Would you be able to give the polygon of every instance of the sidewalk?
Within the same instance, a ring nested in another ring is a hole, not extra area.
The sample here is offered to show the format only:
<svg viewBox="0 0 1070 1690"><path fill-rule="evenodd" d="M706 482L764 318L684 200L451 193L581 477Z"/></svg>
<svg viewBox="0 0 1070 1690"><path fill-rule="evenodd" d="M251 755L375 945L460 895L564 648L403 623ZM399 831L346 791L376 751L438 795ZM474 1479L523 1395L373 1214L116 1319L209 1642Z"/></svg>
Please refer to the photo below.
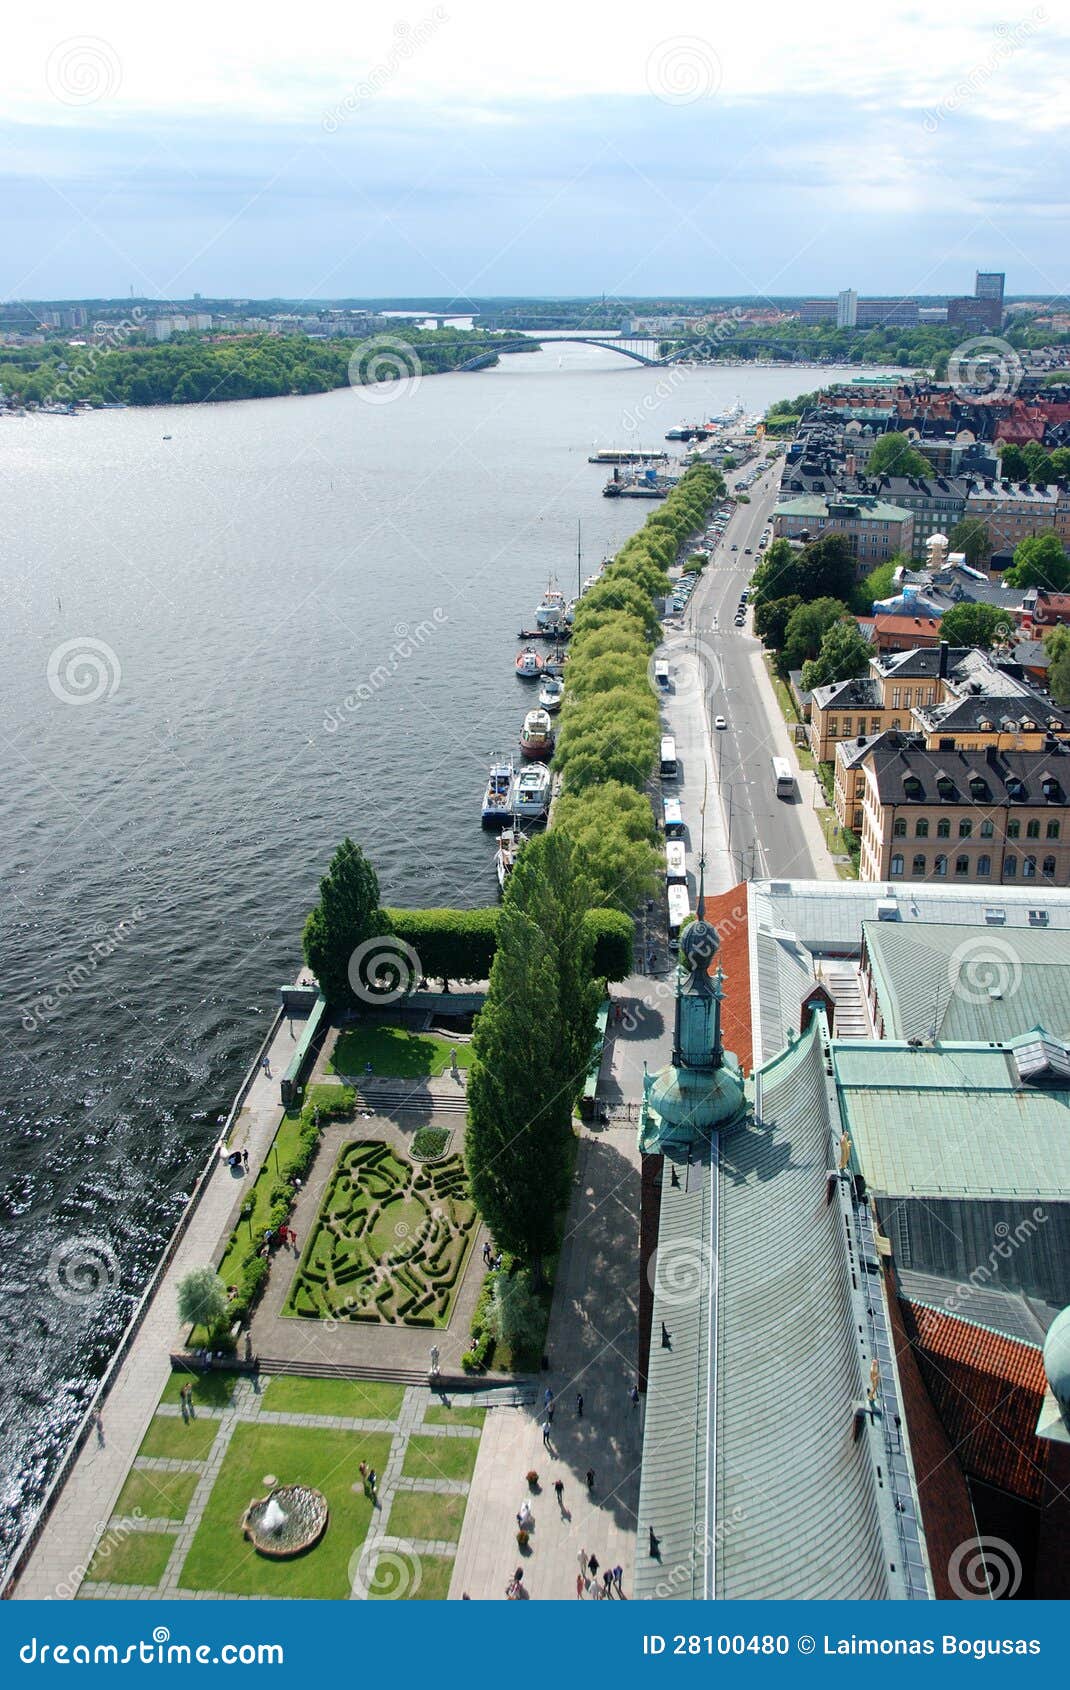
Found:
<svg viewBox="0 0 1070 1690"><path fill-rule="evenodd" d="M818 806L824 807L824 794L817 776L813 771L804 769L798 764L793 740L778 701L760 647L749 658L755 678L755 692L766 721L773 754L786 757L798 771L797 779L801 802L799 819L807 841L814 879L837 880L839 876L816 812Z"/></svg>
<svg viewBox="0 0 1070 1690"><path fill-rule="evenodd" d="M250 1171L243 1179L219 1160L104 1404L97 1430L85 1442L12 1594L17 1599L55 1600L61 1588L77 1588L91 1559L96 1538L104 1530L170 1372L169 1354L177 1335L176 1295L178 1281L191 1269L211 1262L243 1191L256 1175L280 1120L279 1084L303 1025L303 1018L281 1019L269 1052L272 1078L261 1070L252 1083L231 1135L231 1148L249 1148Z"/></svg>

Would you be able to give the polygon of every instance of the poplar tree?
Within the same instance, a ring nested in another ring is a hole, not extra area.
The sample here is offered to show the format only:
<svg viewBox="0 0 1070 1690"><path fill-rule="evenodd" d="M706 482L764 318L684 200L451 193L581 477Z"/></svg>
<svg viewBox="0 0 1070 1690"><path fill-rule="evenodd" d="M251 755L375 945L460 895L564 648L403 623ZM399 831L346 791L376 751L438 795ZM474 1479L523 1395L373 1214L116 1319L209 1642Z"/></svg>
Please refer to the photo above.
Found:
<svg viewBox="0 0 1070 1690"><path fill-rule="evenodd" d="M379 905L379 884L374 870L358 846L347 836L334 854L326 876L320 881L320 901L308 916L303 935L303 953L308 966L313 970L324 994L331 1006L346 1006L356 1001L349 975L350 960L358 945L387 931L387 923Z"/></svg>

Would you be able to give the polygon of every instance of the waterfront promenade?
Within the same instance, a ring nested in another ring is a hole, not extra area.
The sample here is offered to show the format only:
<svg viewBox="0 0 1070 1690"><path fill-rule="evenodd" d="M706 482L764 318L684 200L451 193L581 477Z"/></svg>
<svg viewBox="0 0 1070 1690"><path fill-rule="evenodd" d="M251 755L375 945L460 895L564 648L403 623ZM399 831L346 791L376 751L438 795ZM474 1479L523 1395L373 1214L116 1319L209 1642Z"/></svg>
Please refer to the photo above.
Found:
<svg viewBox="0 0 1070 1690"><path fill-rule="evenodd" d="M106 1526L129 1469L137 1453L170 1372L170 1353L178 1331L176 1300L178 1281L189 1271L212 1261L244 1191L262 1162L282 1116L278 1082L303 1031L304 1016L280 1017L267 1053L273 1077L258 1069L251 1081L234 1124L228 1147L249 1150L250 1172L242 1178L218 1159L163 1279L145 1313L129 1351L43 1527L35 1545L10 1594L17 1599L53 1600L75 1592L91 1559L95 1542Z"/></svg>

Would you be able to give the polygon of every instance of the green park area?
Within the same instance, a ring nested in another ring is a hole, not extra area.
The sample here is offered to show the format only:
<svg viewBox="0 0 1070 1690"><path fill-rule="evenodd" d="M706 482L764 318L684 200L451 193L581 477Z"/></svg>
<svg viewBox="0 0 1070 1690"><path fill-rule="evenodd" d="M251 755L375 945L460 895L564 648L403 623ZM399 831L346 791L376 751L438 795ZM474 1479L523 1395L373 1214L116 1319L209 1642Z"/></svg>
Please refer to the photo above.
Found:
<svg viewBox="0 0 1070 1690"><path fill-rule="evenodd" d="M413 1164L382 1141L364 1139L343 1146L282 1311L285 1315L436 1327L447 1325L476 1224L476 1210L470 1199L462 1158L455 1154L431 1164Z"/></svg>
<svg viewBox="0 0 1070 1690"><path fill-rule="evenodd" d="M464 1042L455 1044L448 1039L434 1034L414 1033L397 1027L373 1026L353 1028L340 1033L328 1066L329 1071L352 1078L364 1076L369 1063L374 1076L416 1079L442 1076L450 1066L452 1050L456 1050L457 1067L466 1068L471 1060L471 1046Z"/></svg>

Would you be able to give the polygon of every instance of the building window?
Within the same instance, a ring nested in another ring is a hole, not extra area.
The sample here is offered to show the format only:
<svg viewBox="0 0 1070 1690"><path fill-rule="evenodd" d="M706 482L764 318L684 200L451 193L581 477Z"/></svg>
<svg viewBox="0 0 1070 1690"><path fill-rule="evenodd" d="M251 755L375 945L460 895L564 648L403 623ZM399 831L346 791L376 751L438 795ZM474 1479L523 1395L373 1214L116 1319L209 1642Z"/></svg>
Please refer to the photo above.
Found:
<svg viewBox="0 0 1070 1690"><path fill-rule="evenodd" d="M938 820L937 829L937 838L950 838L950 818L943 817Z"/></svg>
<svg viewBox="0 0 1070 1690"><path fill-rule="evenodd" d="M955 866L955 871L956 875L964 876L968 874L969 870L969 857L965 854L956 855Z"/></svg>
<svg viewBox="0 0 1070 1690"><path fill-rule="evenodd" d="M1023 878L1035 878L1037 865L1035 856L1031 855L1027 855L1023 861Z"/></svg>
<svg viewBox="0 0 1070 1690"><path fill-rule="evenodd" d="M900 854L894 854L891 858L890 872L892 876L902 876L904 869L904 857Z"/></svg>
<svg viewBox="0 0 1070 1690"><path fill-rule="evenodd" d="M913 689L910 686L905 689L903 700L903 708L909 710L911 706Z"/></svg>
<svg viewBox="0 0 1070 1690"><path fill-rule="evenodd" d="M1026 834L1029 839L1038 839L1040 836L1040 824L1038 819L1033 819L1027 822Z"/></svg>
<svg viewBox="0 0 1070 1690"><path fill-rule="evenodd" d="M994 831L992 820L985 820L981 822L980 831L981 838L992 838Z"/></svg>
<svg viewBox="0 0 1070 1690"><path fill-rule="evenodd" d="M946 876L947 872L947 857L942 854L938 854L934 861L934 873L938 876Z"/></svg>
<svg viewBox="0 0 1070 1690"><path fill-rule="evenodd" d="M1058 821L1048 821L1046 831L1046 837L1049 839L1058 839L1060 832L1060 825Z"/></svg>
<svg viewBox="0 0 1070 1690"><path fill-rule="evenodd" d="M901 688L895 687L892 694L892 709L899 709L901 702Z"/></svg>
<svg viewBox="0 0 1070 1690"><path fill-rule="evenodd" d="M964 818L960 820L958 829L959 837L964 839L972 837L972 820Z"/></svg>
<svg viewBox="0 0 1070 1690"><path fill-rule="evenodd" d="M1044 858L1042 869L1043 876L1048 879L1053 879L1056 872L1056 860L1054 856L1049 855Z"/></svg>
<svg viewBox="0 0 1070 1690"><path fill-rule="evenodd" d="M871 734L876 734L880 732L881 724L880 717L874 716L870 718L870 730Z"/></svg>
<svg viewBox="0 0 1070 1690"><path fill-rule="evenodd" d="M1005 859L1004 868L1004 877L1008 879L1015 878L1017 871L1017 862L1016 857L1012 854L1008 854Z"/></svg>
<svg viewBox="0 0 1070 1690"><path fill-rule="evenodd" d="M838 717L828 717L827 730L830 737L837 737L839 725Z"/></svg>
<svg viewBox="0 0 1070 1690"><path fill-rule="evenodd" d="M1016 839L1020 836L1020 821L1017 819L1009 819L1007 825L1007 838Z"/></svg>
<svg viewBox="0 0 1070 1690"><path fill-rule="evenodd" d="M907 831L907 823L905 818L897 818L894 823L893 830L893 837L898 838L902 838L906 837Z"/></svg>
<svg viewBox="0 0 1070 1690"><path fill-rule="evenodd" d="M986 876L990 875L991 865L990 857L986 854L981 854L978 859L976 872L978 876Z"/></svg>
<svg viewBox="0 0 1070 1690"><path fill-rule="evenodd" d="M854 819L853 826L856 831L862 828L863 824L863 811L857 808L854 812Z"/></svg>
<svg viewBox="0 0 1070 1690"><path fill-rule="evenodd" d="M921 818L916 822L915 831L915 837L920 839L929 837L929 821L925 818Z"/></svg>
<svg viewBox="0 0 1070 1690"><path fill-rule="evenodd" d="M924 876L926 867L926 858L924 853L918 853L914 855L912 863L912 874L915 876Z"/></svg>

